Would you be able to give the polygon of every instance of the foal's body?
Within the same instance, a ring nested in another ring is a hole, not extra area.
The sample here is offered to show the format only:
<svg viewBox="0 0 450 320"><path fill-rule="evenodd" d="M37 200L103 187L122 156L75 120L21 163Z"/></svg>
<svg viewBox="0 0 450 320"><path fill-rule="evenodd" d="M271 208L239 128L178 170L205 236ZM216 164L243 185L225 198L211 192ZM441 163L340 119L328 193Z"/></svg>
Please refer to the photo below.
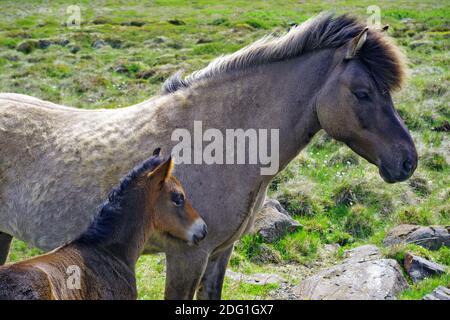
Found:
<svg viewBox="0 0 450 320"><path fill-rule="evenodd" d="M135 265L149 236L156 232L169 234L173 237L188 243L197 243L206 236L206 226L198 214L184 198L184 193L179 183L171 174L173 164L171 159L163 163L158 155L154 155L126 176L118 187L112 191L107 202L105 202L96 219L78 239L51 252L16 264L0 266L0 299L21 300L21 299L58 300L137 299L135 273Z"/></svg>
<svg viewBox="0 0 450 320"><path fill-rule="evenodd" d="M379 167L382 174L391 182L404 180L413 173L417 160L412 140L400 119L395 115L389 94L384 97L370 80L372 76L358 59L346 61L346 53L364 26L344 16L333 22L332 18L323 16L291 32L278 43L259 44L226 59L223 66L206 68L195 81L184 87L172 81L170 93L125 109L85 111L59 106L33 98L11 94L0 95L0 204L0 231L45 249L51 249L77 236L92 221L94 209L110 187L126 169L144 157L140 151L162 145L172 147L179 142L170 140L175 128L185 128L193 132L193 120L202 121L204 130L214 128L223 132L230 128L279 129L280 153L280 172L303 148L322 127L333 137L349 144L354 150ZM203 164L178 164L177 176L188 191L194 205L202 213L210 231L210 236L199 247L190 248L160 237L151 238L150 245L167 253L166 298L192 298L197 289L199 298L219 299L226 267L233 245L252 225L255 214L261 207L272 176L261 176L260 165L209 165ZM391 82L383 92L388 92L400 82L396 64L400 59L380 44L377 53L385 60L377 70L384 70ZM354 77L359 81L356 85L366 85L373 96L373 106L361 107L348 90ZM381 36L371 31L368 44L376 43ZM371 120L362 125L360 115ZM357 76L350 75L354 68Z"/></svg>
<svg viewBox="0 0 450 320"><path fill-rule="evenodd" d="M126 264L120 259L100 248L74 243L63 247L47 254L8 266L0 267L0 299L9 300L97 300L136 299L137 295L134 268ZM81 269L80 288L72 287L71 278L74 266Z"/></svg>

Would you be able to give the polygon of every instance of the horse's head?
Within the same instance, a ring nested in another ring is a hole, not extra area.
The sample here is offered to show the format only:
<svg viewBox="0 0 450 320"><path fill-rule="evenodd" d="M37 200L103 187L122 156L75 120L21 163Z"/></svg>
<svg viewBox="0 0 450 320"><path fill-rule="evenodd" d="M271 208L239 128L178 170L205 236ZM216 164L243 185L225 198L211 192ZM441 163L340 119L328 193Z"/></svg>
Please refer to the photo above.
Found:
<svg viewBox="0 0 450 320"><path fill-rule="evenodd" d="M337 50L335 56L335 67L318 95L316 108L319 121L323 129L332 137L347 144L354 151L378 167L380 175L387 182L392 183L407 180L416 169L418 158L414 143L402 120L394 108L393 102L391 98L390 91L399 87L404 76L402 64L402 57L395 46L380 32L365 28L355 37L345 45Z"/></svg>
<svg viewBox="0 0 450 320"><path fill-rule="evenodd" d="M146 191L148 194L148 198L149 203L147 207L152 211L151 217L153 230L166 235L183 240L189 244L197 244L206 237L207 232L207 228L205 223L186 197L183 188L178 180L172 174L173 165L173 160L169 158L146 176Z"/></svg>

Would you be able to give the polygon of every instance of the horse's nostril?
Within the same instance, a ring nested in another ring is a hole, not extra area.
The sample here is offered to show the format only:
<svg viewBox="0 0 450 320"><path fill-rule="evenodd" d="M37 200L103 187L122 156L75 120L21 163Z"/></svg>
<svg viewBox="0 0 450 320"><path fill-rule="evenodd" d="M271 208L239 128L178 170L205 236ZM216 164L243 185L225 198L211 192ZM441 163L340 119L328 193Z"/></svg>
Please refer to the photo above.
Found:
<svg viewBox="0 0 450 320"><path fill-rule="evenodd" d="M410 159L406 159L403 163L403 168L406 172L410 172L413 167L413 164L411 160Z"/></svg>

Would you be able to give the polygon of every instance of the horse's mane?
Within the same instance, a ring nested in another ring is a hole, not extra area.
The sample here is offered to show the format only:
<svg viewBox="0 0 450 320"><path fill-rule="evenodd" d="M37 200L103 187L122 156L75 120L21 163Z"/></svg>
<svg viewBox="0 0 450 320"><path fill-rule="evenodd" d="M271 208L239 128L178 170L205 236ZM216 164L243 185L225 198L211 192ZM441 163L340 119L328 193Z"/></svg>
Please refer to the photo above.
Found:
<svg viewBox="0 0 450 320"><path fill-rule="evenodd" d="M80 243L89 244L99 243L109 238L117 224L119 223L124 214L126 214L124 207L127 197L126 193L136 180L139 177L145 172L149 172L152 171L161 164L164 160L157 155L153 155L148 159L144 161L129 172L126 176L122 178L118 186L114 187L108 196L108 199L100 207L99 212L94 220L85 232L81 234L76 241Z"/></svg>
<svg viewBox="0 0 450 320"><path fill-rule="evenodd" d="M281 37L267 36L229 55L219 57L214 60L206 67L191 74L184 79L179 71L163 83L163 93L171 93L183 88L189 87L194 83L200 80L205 80L230 71L242 70L250 67L293 58L315 50L340 47L355 37L367 26L355 17L348 15L335 16L331 13L323 13L293 28ZM397 46L392 43L389 38L379 31L370 29L368 32L366 41L358 53L358 57L368 68L377 84L384 90L392 91L401 88L405 75L404 58Z"/></svg>

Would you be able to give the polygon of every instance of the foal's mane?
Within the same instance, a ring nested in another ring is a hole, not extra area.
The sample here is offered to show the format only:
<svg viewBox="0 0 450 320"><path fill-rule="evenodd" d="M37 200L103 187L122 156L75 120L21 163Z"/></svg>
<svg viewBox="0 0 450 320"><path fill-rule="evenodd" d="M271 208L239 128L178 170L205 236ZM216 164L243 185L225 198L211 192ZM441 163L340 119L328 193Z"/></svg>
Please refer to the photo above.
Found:
<svg viewBox="0 0 450 320"><path fill-rule="evenodd" d="M120 221L121 218L126 214L124 206L127 197L126 193L136 180L139 177L145 172L151 172L165 160L157 155L153 155L153 156L144 161L129 172L126 176L122 178L118 186L114 187L108 196L108 199L100 207L99 212L94 220L88 228L76 241L87 244L93 244L102 242L108 239L114 231L114 229Z"/></svg>
<svg viewBox="0 0 450 320"><path fill-rule="evenodd" d="M338 48L357 36L365 27L367 26L355 17L348 15L341 15L336 17L331 13L323 13L304 22L300 25L293 28L281 37L267 36L229 55L221 56L210 62L208 66L189 75L184 79L179 71L163 83L163 93L171 93L190 86L200 80L209 79L230 71L236 71L260 65L293 58L312 51L329 48ZM389 38L379 31L370 29L367 35L367 39L357 56L368 68L377 84L384 90L393 91L402 87L405 74L404 58L397 46L392 43Z"/></svg>

